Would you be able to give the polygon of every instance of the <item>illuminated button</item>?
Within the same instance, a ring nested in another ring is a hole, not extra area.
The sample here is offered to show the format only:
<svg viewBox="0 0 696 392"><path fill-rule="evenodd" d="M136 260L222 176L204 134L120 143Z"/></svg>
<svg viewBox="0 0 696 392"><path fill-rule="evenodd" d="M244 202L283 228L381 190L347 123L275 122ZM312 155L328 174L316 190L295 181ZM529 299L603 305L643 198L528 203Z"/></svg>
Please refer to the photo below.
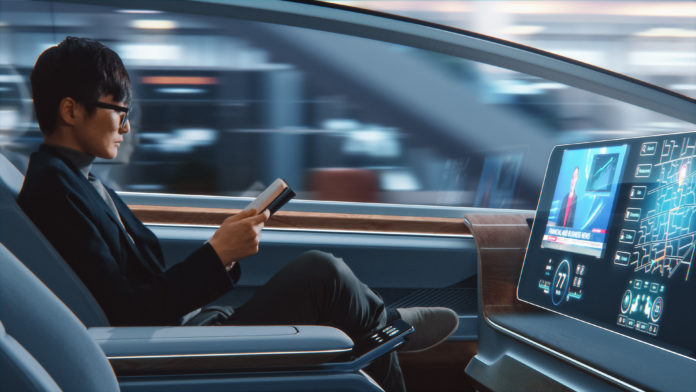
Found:
<svg viewBox="0 0 696 392"><path fill-rule="evenodd" d="M621 326L625 326L626 321L626 317L622 315L619 315L618 317L617 324Z"/></svg>
<svg viewBox="0 0 696 392"><path fill-rule="evenodd" d="M637 322L636 323L635 329L641 332L647 332L648 330L648 324L643 322L639 322L641 321Z"/></svg>
<svg viewBox="0 0 696 392"><path fill-rule="evenodd" d="M573 291L569 291L567 296L569 301L570 298L580 300L582 299L582 290L578 290L577 292Z"/></svg>
<svg viewBox="0 0 696 392"><path fill-rule="evenodd" d="M646 191L646 187L644 186L633 186L630 191L630 196L629 194L630 199L636 199L641 200L639 199L644 199Z"/></svg>
<svg viewBox="0 0 696 392"><path fill-rule="evenodd" d="M636 321L634 319L628 318L626 320L626 326L629 328L633 329L635 327Z"/></svg>
<svg viewBox="0 0 696 392"><path fill-rule="evenodd" d="M651 283L650 287L650 291L654 293L658 293L659 287L660 286L656 283Z"/></svg>
<svg viewBox="0 0 696 392"><path fill-rule="evenodd" d="M574 286L579 288L582 287L583 282L583 278L581 277L575 277L574 280Z"/></svg>
<svg viewBox="0 0 696 392"><path fill-rule="evenodd" d="M629 264L630 258L630 253L626 252L617 251L614 260L614 264L622 265L626 266Z"/></svg>
<svg viewBox="0 0 696 392"><path fill-rule="evenodd" d="M658 332L659 326L655 324L649 324L648 331L649 334L656 336Z"/></svg>
<svg viewBox="0 0 696 392"><path fill-rule="evenodd" d="M581 276L584 275L585 270L585 266L581 264L580 264L576 266L576 274Z"/></svg>
<svg viewBox="0 0 696 392"><path fill-rule="evenodd" d="M652 164L639 164L641 165L637 165L635 176L637 178L643 178L650 177L652 168Z"/></svg>
<svg viewBox="0 0 696 392"><path fill-rule="evenodd" d="M633 244L635 237L635 231L633 230L622 230L620 233L619 241L624 243Z"/></svg>
<svg viewBox="0 0 696 392"><path fill-rule="evenodd" d="M625 220L628 221L638 221L640 218L641 213L641 209L639 208L627 208L625 215Z"/></svg>
<svg viewBox="0 0 696 392"><path fill-rule="evenodd" d="M638 279L637 278L634 282L634 283L633 287L637 289L640 289L642 285L642 280Z"/></svg>
<svg viewBox="0 0 696 392"><path fill-rule="evenodd" d="M650 314L651 319L653 322L657 322L660 318L663 310L663 301L662 297L657 297L659 298L656 298L652 305L651 311Z"/></svg>
<svg viewBox="0 0 696 392"><path fill-rule="evenodd" d="M655 154L657 145L657 142L646 142L641 145L640 155L643 156L650 156Z"/></svg>

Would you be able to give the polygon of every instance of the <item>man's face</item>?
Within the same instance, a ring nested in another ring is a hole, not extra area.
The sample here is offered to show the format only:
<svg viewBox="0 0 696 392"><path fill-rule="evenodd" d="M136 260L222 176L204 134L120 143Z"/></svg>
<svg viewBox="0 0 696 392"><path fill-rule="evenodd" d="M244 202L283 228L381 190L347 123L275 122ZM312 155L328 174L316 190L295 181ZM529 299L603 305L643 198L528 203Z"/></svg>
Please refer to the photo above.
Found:
<svg viewBox="0 0 696 392"><path fill-rule="evenodd" d="M96 107L94 111L91 115L84 110L73 128L75 138L81 151L101 158L112 159L116 157L118 153L118 148L123 140L123 135L130 131L130 124L128 120L123 127L120 126L122 118L126 114L116 110L99 107ZM125 102L116 102L111 95L104 95L99 98L99 102L118 106L125 107Z"/></svg>

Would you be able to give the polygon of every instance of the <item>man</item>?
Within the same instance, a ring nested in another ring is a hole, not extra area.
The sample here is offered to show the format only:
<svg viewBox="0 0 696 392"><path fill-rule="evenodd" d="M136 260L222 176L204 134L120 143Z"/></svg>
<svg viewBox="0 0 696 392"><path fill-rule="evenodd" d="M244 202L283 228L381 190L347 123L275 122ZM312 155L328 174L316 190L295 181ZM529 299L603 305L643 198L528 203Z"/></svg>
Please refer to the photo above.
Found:
<svg viewBox="0 0 696 392"><path fill-rule="evenodd" d="M18 203L92 292L113 325L177 324L183 315L214 300L231 289L241 273L237 260L258 252L260 233L269 216L269 212L245 211L226 219L209 240L181 262L166 270L158 240L134 215L117 194L91 175L91 163L95 157L113 159L130 126L128 119L131 91L129 76L117 54L98 42L69 36L59 45L48 49L38 58L31 75L34 106L44 142L31 157ZM342 260L328 253L309 251L290 262L227 320L227 324L322 324L340 328L355 340L397 318L403 318L417 329L406 349L413 351L426 349L445 339L457 326L456 314L447 308L427 308L386 309L380 297L358 280ZM367 370L386 390L405 390L396 355L392 353L375 361Z"/></svg>
<svg viewBox="0 0 696 392"><path fill-rule="evenodd" d="M577 200L577 196L575 190L579 174L579 167L576 166L573 171L571 179L570 188L569 192L563 197L556 223L557 226L569 227L572 228L574 224L574 219Z"/></svg>

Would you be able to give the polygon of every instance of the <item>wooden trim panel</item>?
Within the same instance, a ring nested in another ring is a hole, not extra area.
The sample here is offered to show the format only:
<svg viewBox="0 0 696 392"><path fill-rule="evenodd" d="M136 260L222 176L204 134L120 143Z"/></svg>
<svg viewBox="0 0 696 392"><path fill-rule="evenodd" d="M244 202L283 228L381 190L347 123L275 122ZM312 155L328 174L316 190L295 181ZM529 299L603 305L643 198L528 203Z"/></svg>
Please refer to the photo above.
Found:
<svg viewBox="0 0 696 392"><path fill-rule="evenodd" d="M460 218L448 218L350 214L285 211L278 211L265 226L275 228L354 231L369 232L392 232L422 234L451 235L469 235L470 231ZM198 225L207 225L218 226L228 217L242 211L237 209L157 206L143 205L130 205L131 209L140 220L146 223Z"/></svg>
<svg viewBox="0 0 696 392"><path fill-rule="evenodd" d="M516 290L529 237L531 231L525 219L534 217L533 213L525 214L474 214L465 216L465 222L470 229L476 243L478 253L480 298L483 315L487 318L496 313L508 313L512 311L537 312L536 308L519 301L516 296Z"/></svg>

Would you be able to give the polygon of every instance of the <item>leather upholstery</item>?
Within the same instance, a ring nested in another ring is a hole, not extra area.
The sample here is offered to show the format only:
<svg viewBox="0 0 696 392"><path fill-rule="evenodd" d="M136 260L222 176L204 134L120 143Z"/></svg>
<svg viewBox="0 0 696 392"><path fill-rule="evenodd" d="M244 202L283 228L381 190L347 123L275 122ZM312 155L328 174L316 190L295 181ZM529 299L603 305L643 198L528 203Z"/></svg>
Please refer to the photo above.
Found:
<svg viewBox="0 0 696 392"><path fill-rule="evenodd" d="M2 387L7 390L32 392L35 391L59 391L60 389L52 378L30 353L25 350L17 341L7 334L2 323L0 321L0 380L2 380Z"/></svg>
<svg viewBox="0 0 696 392"><path fill-rule="evenodd" d="M68 391L119 391L115 376L103 352L90 336L84 326L68 308L30 271L0 243L0 318L7 332L37 360L61 389Z"/></svg>
<svg viewBox="0 0 696 392"><path fill-rule="evenodd" d="M15 201L23 180L23 175L0 153L0 223L0 241L13 253L76 314L79 319L87 326L109 326L108 320L92 295L68 265L19 207Z"/></svg>

